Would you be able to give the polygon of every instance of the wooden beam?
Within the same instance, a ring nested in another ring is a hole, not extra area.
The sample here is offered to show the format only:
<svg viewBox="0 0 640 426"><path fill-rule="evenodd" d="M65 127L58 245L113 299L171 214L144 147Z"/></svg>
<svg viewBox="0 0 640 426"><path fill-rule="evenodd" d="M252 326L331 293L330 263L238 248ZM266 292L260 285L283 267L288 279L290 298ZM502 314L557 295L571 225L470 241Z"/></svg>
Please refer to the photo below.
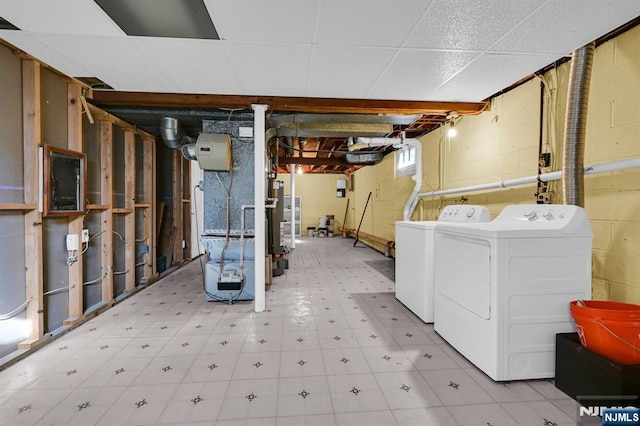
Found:
<svg viewBox="0 0 640 426"><path fill-rule="evenodd" d="M152 231L150 235L150 241L149 239L151 262L152 262L151 271L153 277L157 277L157 267L156 263L157 255L158 235L159 229L157 229L157 219L159 214L157 207L157 194L156 175L157 171L156 167L157 155L157 149L155 139L146 139L145 143L151 146L151 159L150 157L151 164L150 171L151 179L151 197L148 201L152 206L150 210L151 214L151 227ZM147 197L147 188L145 185L145 197Z"/></svg>
<svg viewBox="0 0 640 426"><path fill-rule="evenodd" d="M183 259L183 250L182 246L183 236L183 225L182 184L182 156L179 150L172 150L172 173L173 185L172 189L173 207L173 225L175 228L175 236L173 246L173 261L176 262L181 263ZM167 264L167 268L172 265Z"/></svg>
<svg viewBox="0 0 640 426"><path fill-rule="evenodd" d="M489 104L485 102L444 102L350 99L259 96L220 95L189 94L150 93L115 91L94 91L92 102L100 106L116 105L123 106L182 108L197 109L228 108L242 108L250 110L252 104L267 104L271 111L280 111L316 113L411 114L431 114L435 113L444 114L455 110L460 115L478 114L487 109Z"/></svg>
<svg viewBox="0 0 640 426"><path fill-rule="evenodd" d="M135 247L136 232L135 223L135 145L135 134L131 131L125 131L124 138L124 156L125 160L124 164L125 184L124 192L125 194L125 201L124 208L130 211L125 217L125 241L124 245L125 249L125 286L124 293L129 294L134 293L136 284L135 279L136 252Z"/></svg>
<svg viewBox="0 0 640 426"><path fill-rule="evenodd" d="M111 304L113 300L114 293L113 284L113 223L111 207L112 203L112 178L113 174L112 165L112 158L113 154L112 145L113 134L111 121L101 120L100 123L101 169L101 204L110 206L101 212L102 252L102 301Z"/></svg>
<svg viewBox="0 0 640 426"><path fill-rule="evenodd" d="M67 84L68 107L67 116L68 138L68 149L75 151L82 152L82 106L80 98L81 94L81 86L74 84ZM83 257L78 254L76 262L69 266L68 270L69 276L69 317L64 323L64 325L72 326L80 322L83 316ZM84 216L80 216L68 219L68 234L79 234L83 228Z"/></svg>
<svg viewBox="0 0 640 426"><path fill-rule="evenodd" d="M134 132L142 137L148 138L152 138L154 136L121 119L115 116L104 111L92 104L88 104L89 110L94 118L99 120L110 121L111 123L116 125L124 130L129 130Z"/></svg>
<svg viewBox="0 0 640 426"><path fill-rule="evenodd" d="M42 214L37 210L32 210L24 213L25 233L25 266L26 300L29 301L26 310L26 316L28 327L27 339L18 345L20 349L28 349L35 346L40 342L44 335L43 258ZM40 170L38 148L41 142L41 109L40 105L41 91L40 66L38 62L31 60L22 60L23 78L23 145L24 165L24 201L28 204L37 204L39 196L39 179L36 171Z"/></svg>
<svg viewBox="0 0 640 426"><path fill-rule="evenodd" d="M349 162L348 164L342 155L341 157L333 157L329 158L325 157L310 158L306 157L279 157L278 160L279 164L289 164L316 165L330 165L349 166Z"/></svg>
<svg viewBox="0 0 640 426"><path fill-rule="evenodd" d="M143 226L144 230L144 238L148 239L142 243L147 245L147 251L149 259L143 266L143 276L149 278L153 276L153 264L155 259L152 256L152 246L155 239L155 234L154 227L155 221L152 207L155 203L155 199L153 196L153 181L155 180L153 174L154 167L153 160L153 148L155 144L154 140L150 139L142 139L143 149L143 203L147 205L144 211L144 222Z"/></svg>

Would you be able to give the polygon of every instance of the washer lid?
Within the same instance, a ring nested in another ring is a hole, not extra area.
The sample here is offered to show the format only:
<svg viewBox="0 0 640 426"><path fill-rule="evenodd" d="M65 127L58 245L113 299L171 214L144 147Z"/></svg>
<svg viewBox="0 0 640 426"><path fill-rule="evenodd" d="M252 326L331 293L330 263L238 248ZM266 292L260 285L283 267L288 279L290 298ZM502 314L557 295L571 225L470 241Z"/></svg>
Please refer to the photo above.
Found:
<svg viewBox="0 0 640 426"><path fill-rule="evenodd" d="M527 237L536 238L566 236L580 236L591 237L592 233L586 212L582 207L568 205L550 205L525 204L507 206L493 221L486 223L463 224L453 223L439 223L438 230L453 232L469 235L484 236L492 238L510 238Z"/></svg>

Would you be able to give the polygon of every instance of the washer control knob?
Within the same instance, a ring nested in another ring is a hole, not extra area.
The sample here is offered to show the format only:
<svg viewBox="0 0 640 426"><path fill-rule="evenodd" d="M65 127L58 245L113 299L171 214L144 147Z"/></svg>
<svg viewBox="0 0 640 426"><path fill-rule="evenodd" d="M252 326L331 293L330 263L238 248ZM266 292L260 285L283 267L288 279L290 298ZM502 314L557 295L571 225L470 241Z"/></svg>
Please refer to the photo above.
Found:
<svg viewBox="0 0 640 426"><path fill-rule="evenodd" d="M554 216L552 212L550 211L548 211L542 214L543 217L548 220L553 220L554 218Z"/></svg>
<svg viewBox="0 0 640 426"><path fill-rule="evenodd" d="M467 211L466 216L469 218L473 217L474 213L475 213L475 209L473 208L471 208Z"/></svg>
<svg viewBox="0 0 640 426"><path fill-rule="evenodd" d="M533 210L529 210L524 212L524 217L528 219L529 221L533 221L537 219L537 212Z"/></svg>

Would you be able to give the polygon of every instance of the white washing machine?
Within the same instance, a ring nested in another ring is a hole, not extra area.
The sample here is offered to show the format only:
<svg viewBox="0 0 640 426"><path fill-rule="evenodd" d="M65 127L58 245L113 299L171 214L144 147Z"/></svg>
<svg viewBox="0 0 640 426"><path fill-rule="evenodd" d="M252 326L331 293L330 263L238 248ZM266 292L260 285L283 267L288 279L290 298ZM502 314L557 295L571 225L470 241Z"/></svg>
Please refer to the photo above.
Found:
<svg viewBox="0 0 640 426"><path fill-rule="evenodd" d="M461 227L454 224L439 224L435 237L434 328L441 336L470 361L496 381L554 377L555 333L576 331L570 314L569 301L591 298L591 274L592 234L586 213L581 207L566 205L508 205L493 222Z"/></svg>
<svg viewBox="0 0 640 426"><path fill-rule="evenodd" d="M396 280L395 292L396 298L426 323L433 323L433 270L434 248L434 230L439 223L446 222L467 223L490 222L490 213L486 207L471 205L451 205L444 208L440 214L437 221L397 221L395 230Z"/></svg>

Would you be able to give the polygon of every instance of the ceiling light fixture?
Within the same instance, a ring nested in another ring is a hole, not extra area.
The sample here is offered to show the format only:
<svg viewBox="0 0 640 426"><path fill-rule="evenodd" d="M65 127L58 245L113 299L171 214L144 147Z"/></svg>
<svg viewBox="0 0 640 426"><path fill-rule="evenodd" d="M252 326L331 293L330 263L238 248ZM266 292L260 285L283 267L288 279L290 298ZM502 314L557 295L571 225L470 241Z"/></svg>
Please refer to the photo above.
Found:
<svg viewBox="0 0 640 426"><path fill-rule="evenodd" d="M457 130L454 126L454 122L450 122L450 126L447 132L448 137L450 137L451 138L456 136L457 134Z"/></svg>
<svg viewBox="0 0 640 426"><path fill-rule="evenodd" d="M303 169L301 165L299 165L297 169L297 174L299 174L299 175L303 174Z"/></svg>

